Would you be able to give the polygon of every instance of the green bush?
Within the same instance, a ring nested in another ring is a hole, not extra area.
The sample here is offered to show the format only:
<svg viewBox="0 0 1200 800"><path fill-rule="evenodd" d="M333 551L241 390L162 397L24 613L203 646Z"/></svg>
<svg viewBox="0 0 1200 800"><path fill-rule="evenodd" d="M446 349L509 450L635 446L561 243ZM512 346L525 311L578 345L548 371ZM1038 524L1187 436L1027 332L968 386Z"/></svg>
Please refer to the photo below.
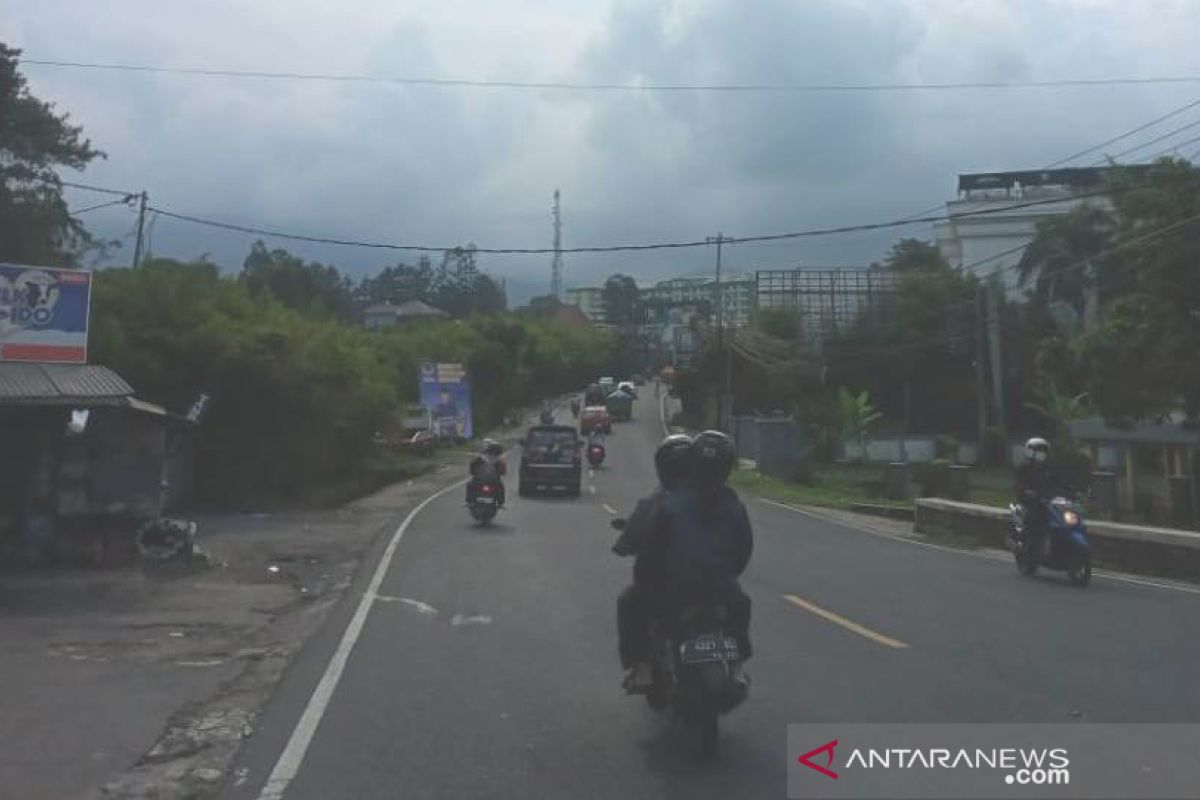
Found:
<svg viewBox="0 0 1200 800"><path fill-rule="evenodd" d="M955 437L947 435L938 435L934 441L935 458L948 460L952 462L956 461L957 457L958 442Z"/></svg>
<svg viewBox="0 0 1200 800"><path fill-rule="evenodd" d="M95 274L92 349L93 360L116 369L143 397L174 410L186 409L200 391L212 397L196 436L195 491L198 500L215 506L252 507L310 496L316 488L386 473L373 460L373 434L388 429L405 405L417 399L417 364L425 359L467 363L473 382L476 426L481 430L500 422L511 409L581 385L598 374L612 354L613 337L594 328L571 328L552 321L500 315L372 332L339 322L327 314L308 314L285 307L268 296L254 296L243 281L221 277L213 264L152 260L138 269L106 270Z"/></svg>

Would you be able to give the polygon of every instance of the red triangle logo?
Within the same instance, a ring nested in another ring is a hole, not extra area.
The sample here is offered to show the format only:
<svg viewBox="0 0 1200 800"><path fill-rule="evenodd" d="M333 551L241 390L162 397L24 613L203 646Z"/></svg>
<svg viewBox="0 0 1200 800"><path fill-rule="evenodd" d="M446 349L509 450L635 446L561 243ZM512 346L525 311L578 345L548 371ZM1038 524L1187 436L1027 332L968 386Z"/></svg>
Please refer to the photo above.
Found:
<svg viewBox="0 0 1200 800"><path fill-rule="evenodd" d="M834 755L834 751L838 744L838 740L835 739L798 757L798 762L826 776L836 780L839 777L837 773L828 768L833 765ZM824 766L809 760L821 753L825 753L828 757Z"/></svg>

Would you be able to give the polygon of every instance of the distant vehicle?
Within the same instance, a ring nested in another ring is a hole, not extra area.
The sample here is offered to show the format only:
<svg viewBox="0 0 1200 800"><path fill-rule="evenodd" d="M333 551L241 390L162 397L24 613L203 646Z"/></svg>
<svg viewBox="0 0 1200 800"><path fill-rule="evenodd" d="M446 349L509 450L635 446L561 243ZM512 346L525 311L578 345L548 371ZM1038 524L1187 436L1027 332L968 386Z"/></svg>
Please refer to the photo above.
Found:
<svg viewBox="0 0 1200 800"><path fill-rule="evenodd" d="M609 395L606 401L606 405L611 418L616 421L630 421L632 418L633 396L627 393L619 390Z"/></svg>
<svg viewBox="0 0 1200 800"><path fill-rule="evenodd" d="M592 384L585 390L583 406L604 406L608 393L598 384Z"/></svg>
<svg viewBox="0 0 1200 800"><path fill-rule="evenodd" d="M598 439L593 439L587 443L587 456L590 466L597 467L603 463L606 455L606 449L603 443Z"/></svg>
<svg viewBox="0 0 1200 800"><path fill-rule="evenodd" d="M588 405L583 408L580 418L580 434L586 434L596 432L608 434L612 433L612 417L606 404L603 400L599 405Z"/></svg>
<svg viewBox="0 0 1200 800"><path fill-rule="evenodd" d="M605 389L610 392L612 391L616 384L614 377L602 377L599 381L600 387Z"/></svg>
<svg viewBox="0 0 1200 800"><path fill-rule="evenodd" d="M540 425L529 428L523 440L518 482L518 494L525 498L538 489L563 489L568 496L578 497L581 493L582 471L582 441L573 427L557 425Z"/></svg>

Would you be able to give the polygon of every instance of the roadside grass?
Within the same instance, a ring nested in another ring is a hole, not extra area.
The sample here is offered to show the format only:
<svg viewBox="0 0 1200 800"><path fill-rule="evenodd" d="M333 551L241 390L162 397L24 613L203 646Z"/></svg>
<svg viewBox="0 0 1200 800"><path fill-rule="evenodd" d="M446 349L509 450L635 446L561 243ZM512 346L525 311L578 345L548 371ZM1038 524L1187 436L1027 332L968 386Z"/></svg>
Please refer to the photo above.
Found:
<svg viewBox="0 0 1200 800"><path fill-rule="evenodd" d="M730 485L737 490L781 502L849 510L856 502L894 508L911 509L913 501L901 501L883 496L884 466L879 464L837 464L814 468L809 482L787 481L762 474L751 468L738 468L731 477ZM1008 471L993 469L973 471L969 502L1005 508L1012 498L1011 490L1007 488L1012 476ZM914 481L913 490L918 491L920 487Z"/></svg>

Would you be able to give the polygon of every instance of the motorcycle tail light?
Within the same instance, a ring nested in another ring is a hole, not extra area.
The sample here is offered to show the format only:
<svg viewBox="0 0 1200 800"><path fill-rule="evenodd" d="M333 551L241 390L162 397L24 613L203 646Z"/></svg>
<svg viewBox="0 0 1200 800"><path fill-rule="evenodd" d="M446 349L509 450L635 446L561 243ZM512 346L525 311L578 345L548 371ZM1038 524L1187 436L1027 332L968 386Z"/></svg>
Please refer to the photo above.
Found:
<svg viewBox="0 0 1200 800"><path fill-rule="evenodd" d="M490 485L485 485L481 488L484 494L491 494L493 491L493 487Z"/></svg>

